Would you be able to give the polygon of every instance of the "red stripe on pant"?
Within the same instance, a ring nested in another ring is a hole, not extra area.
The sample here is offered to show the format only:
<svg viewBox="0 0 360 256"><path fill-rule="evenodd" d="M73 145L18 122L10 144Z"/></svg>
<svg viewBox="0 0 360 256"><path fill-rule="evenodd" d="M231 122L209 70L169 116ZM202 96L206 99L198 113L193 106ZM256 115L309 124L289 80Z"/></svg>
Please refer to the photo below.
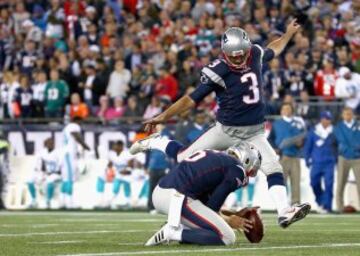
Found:
<svg viewBox="0 0 360 256"><path fill-rule="evenodd" d="M223 238L223 234L222 233L217 227L217 226L212 223L208 220L191 209L189 205L188 204L188 199L186 198L185 208L189 211L191 215L192 215L196 218L197 218L201 221L208 225L212 230L218 234L221 239ZM200 224L195 222L184 216L181 217L183 217L194 224L202 228L206 228L204 226Z"/></svg>

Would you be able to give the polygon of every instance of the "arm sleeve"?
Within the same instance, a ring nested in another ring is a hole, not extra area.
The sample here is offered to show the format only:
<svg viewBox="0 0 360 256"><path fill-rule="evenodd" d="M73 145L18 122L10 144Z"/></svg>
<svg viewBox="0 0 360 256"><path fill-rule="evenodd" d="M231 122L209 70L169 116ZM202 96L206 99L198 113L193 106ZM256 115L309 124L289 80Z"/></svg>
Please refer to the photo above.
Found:
<svg viewBox="0 0 360 256"><path fill-rule="evenodd" d="M225 180L219 185L218 186L210 197L207 203L207 205L208 207L216 212L218 212L225 201L228 195L233 191L234 191L234 186L236 189L236 182L235 180L231 181L229 180Z"/></svg>
<svg viewBox="0 0 360 256"><path fill-rule="evenodd" d="M245 178L244 168L238 165L233 165L235 166L230 167L225 177L223 182L219 184L210 197L207 203L207 206L213 210L217 212L218 212L225 201L228 195L244 184Z"/></svg>
<svg viewBox="0 0 360 256"><path fill-rule="evenodd" d="M337 140L340 147L347 147L349 146L342 132L340 127L336 127L334 131L334 132L336 139Z"/></svg>
<svg viewBox="0 0 360 256"><path fill-rule="evenodd" d="M273 50L269 48L265 48L264 51L262 60L264 61L262 62L267 62L271 60L275 57L275 54Z"/></svg>
<svg viewBox="0 0 360 256"><path fill-rule="evenodd" d="M313 145L313 139L312 132L310 131L307 136L305 142L303 151L305 160L307 161L311 158L311 154Z"/></svg>
<svg viewBox="0 0 360 256"><path fill-rule="evenodd" d="M212 92L214 91L214 87L208 84L201 83L189 96L197 105L200 102L208 95Z"/></svg>

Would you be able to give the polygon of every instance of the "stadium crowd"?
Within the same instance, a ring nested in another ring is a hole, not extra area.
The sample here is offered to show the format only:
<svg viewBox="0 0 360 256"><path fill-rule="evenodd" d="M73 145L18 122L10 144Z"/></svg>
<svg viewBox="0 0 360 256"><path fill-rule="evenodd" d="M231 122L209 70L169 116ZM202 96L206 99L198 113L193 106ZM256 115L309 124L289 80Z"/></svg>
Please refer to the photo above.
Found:
<svg viewBox="0 0 360 256"><path fill-rule="evenodd" d="M202 67L221 55L221 35L228 26L240 26L247 31L252 42L264 46L281 35L290 19L296 17L304 27L294 38L283 55L264 66L264 93L267 99L267 115L281 115L282 119L273 122L270 139L274 147L282 157L285 175L290 177L293 203L300 201L299 157L304 156L308 167L314 169L311 173L311 184L318 204L325 211L331 211L332 185L335 165L339 154L342 171L338 173L338 207L343 208L342 200L344 188L350 168L359 168L360 154L359 145L349 144L348 139L356 141L360 132L350 128L354 126L353 114L360 114L360 29L360 1L257 0L251 1L240 0L214 1L127 0L81 1L58 0L44 1L40 0L12 1L0 1L0 117L9 118L61 118L65 116L84 118L96 117L106 121L115 122L123 117L151 118L162 112L167 106L195 88L199 82ZM188 122L189 114L183 116L175 126L174 136L187 145L198 137L207 127L206 114L214 115L217 109L215 97L211 94L198 107L192 122ZM150 168L150 177L155 183L165 172L166 164L160 155L153 153ZM340 117L339 113L325 111L333 105L346 105L342 115L344 122L339 122L333 132L331 123ZM307 120L319 121L315 128L306 133ZM323 175L329 182L322 191L320 180ZM360 189L360 177L356 178ZM305 143L305 151L300 149ZM341 131L347 133L344 138Z"/></svg>
<svg viewBox="0 0 360 256"><path fill-rule="evenodd" d="M197 85L201 68L215 58L221 55L220 36L228 26L240 26L248 32L253 42L264 46L283 33L286 24L291 17L297 17L305 29L296 35L291 45L281 57L264 66L265 92L269 101L268 114L279 114L281 101L298 101L297 113L306 118L316 118L319 113L308 104L317 95L316 101L337 101L337 97L345 99L345 104L359 113L360 89L360 59L360 3L356 1L275 1L256 0L198 1L142 1L138 0L76 1L60 0L42 1L29 0L25 1L0 1L0 28L1 113L3 117L11 118L22 117L62 117L66 114L83 118L99 117L105 120L113 120L122 117L140 117L149 118L157 114L170 103L191 90ZM210 112L217 111L213 96L208 97L202 108Z"/></svg>

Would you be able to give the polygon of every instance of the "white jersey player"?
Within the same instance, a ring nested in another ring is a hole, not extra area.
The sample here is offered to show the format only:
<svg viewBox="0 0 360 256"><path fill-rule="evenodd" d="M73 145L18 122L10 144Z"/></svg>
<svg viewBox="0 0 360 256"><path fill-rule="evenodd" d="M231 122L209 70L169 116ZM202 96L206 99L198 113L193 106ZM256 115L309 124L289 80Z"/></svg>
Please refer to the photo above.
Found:
<svg viewBox="0 0 360 256"><path fill-rule="evenodd" d="M108 163L104 173L99 176L97 182L97 191L101 196L99 205L102 206L103 204L103 193L104 195L106 181L113 182L113 197L111 201L111 207L114 208L116 207L116 199L119 192L122 186L124 187L125 200L124 204L128 206L130 205L131 191L130 181L131 177L131 172L130 168L132 165L135 157L128 152L124 147L124 143L121 141L116 141L113 145L111 150L108 154Z"/></svg>
<svg viewBox="0 0 360 256"><path fill-rule="evenodd" d="M52 138L48 138L44 143L45 149L39 153L36 160L36 164L32 176L28 182L28 188L32 198L31 206L34 207L36 206L36 190L35 185L45 185L46 195L46 203L48 208L50 208L52 199L53 199L55 187L56 182L60 180L60 174L61 164L62 160L60 151L54 148L54 141Z"/></svg>
<svg viewBox="0 0 360 256"><path fill-rule="evenodd" d="M62 166L61 170L62 182L61 192L63 193L65 200L65 207L72 207L73 182L74 182L77 176L77 155L78 143L86 150L91 150L88 146L84 141L81 134L81 128L78 123L81 119L74 118L73 121L66 125L62 131L63 135L63 140L64 148Z"/></svg>

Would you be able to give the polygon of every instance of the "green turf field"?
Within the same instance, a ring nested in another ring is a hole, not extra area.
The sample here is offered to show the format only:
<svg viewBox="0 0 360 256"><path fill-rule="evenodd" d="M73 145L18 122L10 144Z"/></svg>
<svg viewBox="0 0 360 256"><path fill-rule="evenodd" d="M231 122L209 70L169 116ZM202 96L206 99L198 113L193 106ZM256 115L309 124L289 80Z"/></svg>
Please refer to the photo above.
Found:
<svg viewBox="0 0 360 256"><path fill-rule="evenodd" d="M154 247L143 247L142 245L161 225L164 221L164 217L157 215L150 215L146 213L130 212L0 212L0 256L19 255L55 255L92 256L105 255L109 256L122 255L204 255L208 256L215 255L297 255L342 255L360 255L360 215L334 215L326 216L313 214L303 221L295 224L286 230L280 229L276 224L275 214L264 214L263 218L265 225L265 238L260 244L252 245L240 234L236 245L229 247L216 247L194 246L173 244Z"/></svg>

